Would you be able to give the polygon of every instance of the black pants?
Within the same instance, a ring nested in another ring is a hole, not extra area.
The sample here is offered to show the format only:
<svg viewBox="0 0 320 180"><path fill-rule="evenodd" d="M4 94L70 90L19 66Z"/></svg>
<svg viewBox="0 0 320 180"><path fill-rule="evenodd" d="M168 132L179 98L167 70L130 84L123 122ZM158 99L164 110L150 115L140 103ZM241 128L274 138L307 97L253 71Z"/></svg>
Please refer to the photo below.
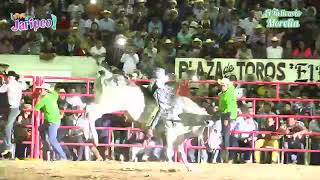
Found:
<svg viewBox="0 0 320 180"><path fill-rule="evenodd" d="M246 142L244 139L238 138L232 135L230 137L231 147L251 147L251 145L252 141L247 140ZM242 154L243 153L244 155L244 159L242 160L250 160L250 156L252 155L252 151L244 151L238 150L240 151L234 150L230 150L229 153L229 160L235 160L237 156L235 155L238 153Z"/></svg>
<svg viewBox="0 0 320 180"><path fill-rule="evenodd" d="M28 144L26 144L16 143L15 156L16 158L21 159L28 158L26 157L30 156L31 150L31 146Z"/></svg>
<svg viewBox="0 0 320 180"><path fill-rule="evenodd" d="M230 147L230 121L231 123L230 113L222 113L221 116L221 123L222 131L221 131L223 143L222 144L222 148L226 148ZM224 121L227 121L228 122L226 126L224 123Z"/></svg>
<svg viewBox="0 0 320 180"><path fill-rule="evenodd" d="M295 162L295 163L300 164L304 164L304 153L302 152L286 152L285 155L285 163L288 164ZM303 140L297 139L293 139L290 138L286 139L284 143L284 147L287 149L304 149L304 147Z"/></svg>

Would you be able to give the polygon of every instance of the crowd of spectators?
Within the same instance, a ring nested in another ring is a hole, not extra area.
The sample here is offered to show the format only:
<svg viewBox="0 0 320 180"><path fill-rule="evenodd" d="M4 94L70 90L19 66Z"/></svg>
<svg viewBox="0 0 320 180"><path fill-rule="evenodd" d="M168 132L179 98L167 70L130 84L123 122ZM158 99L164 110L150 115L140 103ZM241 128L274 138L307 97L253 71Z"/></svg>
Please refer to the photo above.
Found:
<svg viewBox="0 0 320 180"><path fill-rule="evenodd" d="M17 0L5 0L0 2L0 27L1 31L0 38L0 53L29 54L39 54L42 60L50 60L57 56L86 56L90 55L97 59L97 64L105 61L129 74L138 69L149 75L149 67L163 67L173 71L175 57L198 57L207 59L216 58L237 58L241 59L260 58L319 58L320 36L318 17L319 3L315 0L254 0L250 1L242 0L122 0L115 1L105 0L93 4L88 0L51 0L47 1ZM51 14L58 16L57 30L47 29L40 29L36 32L32 31L20 32L12 32L10 28L13 22L10 18L10 13L24 13L28 16L33 16L37 18L44 18ZM301 28L266 28L266 19L262 17L264 10L274 8L292 10L299 9L303 14L299 19Z"/></svg>

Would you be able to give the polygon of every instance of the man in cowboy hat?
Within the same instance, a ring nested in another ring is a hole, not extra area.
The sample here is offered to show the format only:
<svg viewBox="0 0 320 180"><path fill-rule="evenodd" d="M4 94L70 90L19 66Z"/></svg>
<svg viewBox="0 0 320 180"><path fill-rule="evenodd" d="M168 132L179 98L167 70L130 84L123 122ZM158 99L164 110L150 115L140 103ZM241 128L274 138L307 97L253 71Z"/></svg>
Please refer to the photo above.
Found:
<svg viewBox="0 0 320 180"><path fill-rule="evenodd" d="M40 89L40 93L41 97L39 101L35 106L35 110L40 111L40 110L44 112L44 122L39 128L40 135L44 146L44 152L49 152L52 146L54 152L58 153L60 160L66 160L67 158L65 153L64 152L57 139L57 132L61 122L61 116L57 101L58 101L59 96L57 92L52 88L51 88L50 84L45 83L40 86L36 86L37 89ZM48 160L49 156L44 159ZM47 139L47 135L48 137L48 142Z"/></svg>
<svg viewBox="0 0 320 180"><path fill-rule="evenodd" d="M271 40L272 46L267 47L266 51L267 55L267 58L270 59L281 59L283 56L283 49L280 45L279 47L279 41L280 39L278 37L274 36Z"/></svg>
<svg viewBox="0 0 320 180"><path fill-rule="evenodd" d="M8 100L10 107L7 124L6 125L5 130L4 147L4 151L0 154L3 156L11 152L11 148L12 142L11 144L12 131L14 123L17 117L20 113L20 105L22 97L22 91L26 90L27 86L25 82L23 81L18 81L20 77L20 76L13 71L10 71L6 74L7 78L7 83L3 84L0 88L0 93L5 93L6 91L8 98Z"/></svg>
<svg viewBox="0 0 320 180"><path fill-rule="evenodd" d="M235 88L230 80L226 78L218 79L218 83L221 87L221 93L219 93L219 110L222 114L221 117L222 127L222 131L221 131L223 139L223 148L225 148L229 147L230 143L230 121L235 120L237 117L237 109L238 111L237 105L237 101L236 97ZM223 152L222 150L222 157L225 162L228 162L228 151L224 150Z"/></svg>
<svg viewBox="0 0 320 180"><path fill-rule="evenodd" d="M0 63L0 76L2 74L6 74L6 72L9 67L9 65L7 64Z"/></svg>

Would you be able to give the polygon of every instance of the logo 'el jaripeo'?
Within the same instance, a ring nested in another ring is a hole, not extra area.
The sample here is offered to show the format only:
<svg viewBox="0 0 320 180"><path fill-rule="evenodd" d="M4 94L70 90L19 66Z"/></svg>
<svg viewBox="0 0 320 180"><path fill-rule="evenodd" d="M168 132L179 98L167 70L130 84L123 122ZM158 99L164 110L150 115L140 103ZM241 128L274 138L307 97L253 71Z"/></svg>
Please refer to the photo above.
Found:
<svg viewBox="0 0 320 180"><path fill-rule="evenodd" d="M55 15L51 14L51 18L45 19L37 19L33 17L26 16L26 14L24 13L11 13L11 18L14 22L14 26L11 27L11 30L15 32L18 31L24 31L34 29L32 30L36 31L40 28L50 28L54 30L56 30L57 18Z"/></svg>

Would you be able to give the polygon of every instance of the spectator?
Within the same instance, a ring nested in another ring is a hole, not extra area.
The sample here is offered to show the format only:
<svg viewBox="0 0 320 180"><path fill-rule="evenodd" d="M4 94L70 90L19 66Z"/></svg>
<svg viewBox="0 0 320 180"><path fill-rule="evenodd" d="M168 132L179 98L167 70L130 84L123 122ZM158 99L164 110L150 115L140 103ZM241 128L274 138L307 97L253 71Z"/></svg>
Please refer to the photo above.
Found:
<svg viewBox="0 0 320 180"><path fill-rule="evenodd" d="M167 53L166 59L165 62L171 64L169 65L174 65L175 61L176 54L176 50L173 43L170 39L166 39L165 42L165 50Z"/></svg>
<svg viewBox="0 0 320 180"><path fill-rule="evenodd" d="M179 19L180 21L184 21L188 18L187 17L191 15L192 17L193 13L193 9L192 6L191 2L192 4L191 0L183 0L179 5Z"/></svg>
<svg viewBox="0 0 320 180"><path fill-rule="evenodd" d="M56 7L58 11L58 14L63 13L67 13L68 5L69 0L57 0Z"/></svg>
<svg viewBox="0 0 320 180"><path fill-rule="evenodd" d="M0 155L4 156L7 154L12 152L11 148L12 144L11 140L12 136L12 132L14 123L15 123L16 119L20 112L20 109L19 109L22 96L22 91L26 90L27 86L25 82L21 79L20 80L20 76L13 71L9 71L6 76L7 76L7 83L2 84L0 88L0 92L2 93L7 92L7 94L9 105L9 113L7 123L5 129L5 134L3 146L4 146L3 151Z"/></svg>
<svg viewBox="0 0 320 180"><path fill-rule="evenodd" d="M254 10L253 10L255 14L255 19L256 17L257 21L260 21L263 15L263 12L261 11L263 11L261 6L258 2L254 7Z"/></svg>
<svg viewBox="0 0 320 180"><path fill-rule="evenodd" d="M255 148L266 148L266 147L275 149L279 149L279 138L281 138L277 135L272 133L272 132L276 132L277 130L275 119L271 117L269 117L266 122L264 128L260 128L259 131L270 131L271 133L272 134L261 134L257 137L259 138L255 143ZM272 163L276 163L278 162L279 152L273 151L271 157ZM259 151L255 151L254 156L256 164L261 162L260 156L261 152Z"/></svg>
<svg viewBox="0 0 320 180"><path fill-rule="evenodd" d="M103 61L104 61L106 54L106 50L102 45L102 41L99 40L95 43L97 44L90 49L90 53L96 61L99 66L102 62Z"/></svg>
<svg viewBox="0 0 320 180"><path fill-rule="evenodd" d="M283 50L283 58L287 59L291 59L292 57L293 52L292 54L293 51L292 42L291 40L287 40L285 44L285 48Z"/></svg>
<svg viewBox="0 0 320 180"><path fill-rule="evenodd" d="M272 46L267 47L267 58L270 59L281 59L283 56L283 48L280 46L278 44L279 39L276 36L272 38Z"/></svg>
<svg viewBox="0 0 320 180"><path fill-rule="evenodd" d="M282 43L282 41L285 37L286 35L287 37L288 35L288 39L292 39L289 36L292 36L290 35L295 36L294 34L295 32L290 29L288 29L287 33L284 31L281 32L279 29L272 29L268 28L270 29L266 29L265 33L266 35L267 43L267 47L272 46L272 39L276 37L277 37L279 45L283 44Z"/></svg>
<svg viewBox="0 0 320 180"><path fill-rule="evenodd" d="M213 26L210 19L208 11L205 11L205 12L201 21L200 20L200 25L203 25L201 26L209 29L212 29L213 27Z"/></svg>
<svg viewBox="0 0 320 180"><path fill-rule="evenodd" d="M70 23L71 22L72 29L79 31L79 32L82 36L86 31L86 27L85 27L87 19L87 16L78 12L76 17L72 19L71 19Z"/></svg>
<svg viewBox="0 0 320 180"><path fill-rule="evenodd" d="M297 47L293 50L292 57L295 58L311 58L312 56L312 52L310 47L306 47L305 44L305 42L303 41L299 41L298 46L299 47Z"/></svg>
<svg viewBox="0 0 320 180"><path fill-rule="evenodd" d="M197 30L199 25L198 24L196 21L192 21L189 25L189 33L192 34L193 37L195 35L198 34Z"/></svg>
<svg viewBox="0 0 320 180"><path fill-rule="evenodd" d="M112 134L108 129L104 129L102 130L98 130L99 143L102 144L109 144L113 142L110 142L109 143L109 138L112 141L112 138L109 136ZM96 127L111 127L112 116L114 116L110 114L106 114L101 117L103 118L98 119L96 122ZM98 147L99 151L102 156L102 157L104 160L108 160L111 154L111 147ZM110 155L109 156L109 157L106 156Z"/></svg>
<svg viewBox="0 0 320 180"><path fill-rule="evenodd" d="M29 157L31 152L31 146L28 144L24 144L21 142L26 141L31 141L32 132L32 129L28 127L25 126L30 125L32 125L32 111L31 113L32 105L30 104L24 104L23 107L23 111L17 118L17 119L14 132L15 132L15 141L16 145L15 150L15 157L19 159L23 159Z"/></svg>
<svg viewBox="0 0 320 180"><path fill-rule="evenodd" d="M119 16L116 21L116 30L118 33L122 33L128 31L130 27L130 22L128 18L126 16L125 9L121 8L119 10Z"/></svg>
<svg viewBox="0 0 320 180"><path fill-rule="evenodd" d="M71 19L74 19L77 15L80 11L80 13L84 13L84 8L82 4L81 5L80 0L74 0L72 4L69 5L67 10L70 14Z"/></svg>
<svg viewBox="0 0 320 180"><path fill-rule="evenodd" d="M44 19L47 18L48 15L52 14L52 10L54 9L52 5L52 2L47 2L44 0L40 0L35 9L35 16L40 19Z"/></svg>
<svg viewBox="0 0 320 180"><path fill-rule="evenodd" d="M127 75L134 73L134 72L137 68L137 64L139 63L139 57L134 50L134 48L129 46L127 52L123 54L120 60L121 63L123 63L123 72Z"/></svg>
<svg viewBox="0 0 320 180"><path fill-rule="evenodd" d="M10 44L10 40L5 38L5 39L0 40L3 42L1 43L0 44L0 54L10 54L14 53L14 49L11 43Z"/></svg>
<svg viewBox="0 0 320 180"><path fill-rule="evenodd" d="M230 131L240 131L249 132L254 131L258 129L258 125L257 124L252 117L238 117L235 122L234 121L231 125ZM251 147L254 140L255 139L252 139L253 136L247 133L241 133L239 134L234 134L230 136L230 143L231 147ZM244 159L245 163L249 163L253 161L250 160L251 156L251 153L253 152L247 151L242 151L244 154ZM247 107L249 106L244 105L241 109L242 114L252 114L252 107ZM229 154L229 163L236 160L236 155L237 151L231 150Z"/></svg>
<svg viewBox="0 0 320 180"><path fill-rule="evenodd" d="M176 0L169 0L168 2L168 6L164 13L163 20L165 21L169 19L171 9L172 10L176 10L177 2Z"/></svg>
<svg viewBox="0 0 320 180"><path fill-rule="evenodd" d="M217 48L215 47L216 45L215 46L215 41L211 40L212 39L207 39L204 43L203 49L202 47L200 54L200 57L206 59L206 60L210 60L216 57L217 57Z"/></svg>
<svg viewBox="0 0 320 180"><path fill-rule="evenodd" d="M265 84L257 88L257 93L258 97L272 98L276 97L276 89L274 85L270 84ZM272 82L272 78L268 76L267 76L262 80L265 82Z"/></svg>
<svg viewBox="0 0 320 180"><path fill-rule="evenodd" d="M264 59L266 56L266 50L265 52L266 46L266 37L264 33L263 27L261 25L257 25L253 34L249 37L248 42L251 46L251 47L253 54L253 58L260 59Z"/></svg>
<svg viewBox="0 0 320 180"><path fill-rule="evenodd" d="M136 0L134 4L133 14L136 15L137 15L143 18L143 19L147 18L148 12L148 8L145 6L146 0Z"/></svg>
<svg viewBox="0 0 320 180"><path fill-rule="evenodd" d="M182 27L178 34L177 35L177 41L179 45L180 49L185 50L187 51L190 47L192 40L192 35L189 31L188 26L189 28L189 25L187 21L183 21L185 22L182 22Z"/></svg>
<svg viewBox="0 0 320 180"><path fill-rule="evenodd" d="M40 92L42 97L36 105L35 108L38 112L39 111L41 110L45 112L45 119L44 124L40 125L39 129L41 138L42 139L42 143L44 147L44 155L47 155L47 152L56 152L59 156L60 160L66 160L67 158L63 150L57 140L57 131L59 126L61 122L61 115L57 103L59 95L56 91L52 90L49 84L45 84L36 87L41 89ZM50 154L51 157L44 156L44 159L47 160L51 159L53 154ZM46 136L48 136L48 141L46 137Z"/></svg>
<svg viewBox="0 0 320 180"><path fill-rule="evenodd" d="M194 38L192 42L192 46L188 53L188 57L197 58L201 57L200 56L200 54L202 47L202 40L198 38Z"/></svg>
<svg viewBox="0 0 320 180"><path fill-rule="evenodd" d="M211 27L215 27L217 23L217 19L219 14L219 8L216 4L215 1L217 0L209 0L209 7L207 8L207 12L212 24Z"/></svg>
<svg viewBox="0 0 320 180"><path fill-rule="evenodd" d="M201 21L203 18L205 11L206 13L206 8L204 6L204 0L197 0L194 2L193 13L197 21Z"/></svg>
<svg viewBox="0 0 320 180"><path fill-rule="evenodd" d="M166 38L176 37L178 32L179 32L180 28L180 23L177 18L178 16L178 11L175 9L171 9L169 13L169 17L168 20L164 21L163 24L163 36L168 37Z"/></svg>
<svg viewBox="0 0 320 180"><path fill-rule="evenodd" d="M286 127L282 127L285 131L287 135L286 134L284 145L285 149L304 149L304 138L303 134L307 132L308 131L302 122L298 121L295 118L291 117L286 119ZM287 164L290 163L294 163L303 164L304 162L304 153L298 152L289 152L285 153L285 161Z"/></svg>
<svg viewBox="0 0 320 180"><path fill-rule="evenodd" d="M215 26L215 31L219 37L219 41L221 41L223 43L229 40L232 35L232 27L230 23L226 20L225 15L220 13L218 17L217 24L216 28Z"/></svg>
<svg viewBox="0 0 320 180"><path fill-rule="evenodd" d="M26 10L25 12L26 16L34 17L35 15L35 9L33 5L32 0L25 0L24 3Z"/></svg>
<svg viewBox="0 0 320 180"><path fill-rule="evenodd" d="M247 42L241 42L240 47L237 51L237 55L236 53L235 58L242 59L251 59L253 58L251 49L249 49L247 44L245 43Z"/></svg>
<svg viewBox="0 0 320 180"><path fill-rule="evenodd" d="M148 75L146 76L151 77L153 72L153 68L155 67L155 63L153 59L153 55L151 54L146 53L148 52L144 52L144 54L143 54L141 63L138 64L138 68L140 69L142 73Z"/></svg>
<svg viewBox="0 0 320 180"><path fill-rule="evenodd" d="M135 49L136 47L138 51L141 52L144 50L145 45L145 41L144 39L145 35L144 33L140 31L136 31L133 36L133 43L135 47Z"/></svg>
<svg viewBox="0 0 320 180"><path fill-rule="evenodd" d="M70 116L68 117L68 121L73 123L74 126L78 126L81 128L79 129L73 129L69 131L69 141L76 143L86 143L84 142L92 143L92 140L90 139L91 135L89 126L89 121L87 120L84 112L79 112L81 113L74 113ZM84 150L84 146L79 146L81 147L69 147L69 149L71 149L76 148L78 152L76 157L75 155L73 156L79 161L83 159ZM101 161L103 160L99 152L95 146L93 146L90 148L93 153L95 156L97 161ZM75 106L78 107L75 109L82 111L84 110L85 104L83 104L79 106Z"/></svg>
<svg viewBox="0 0 320 180"><path fill-rule="evenodd" d="M112 35L115 31L115 23L113 19L111 17L111 11L107 10L104 10L103 13L103 18L99 20L99 29L102 33L104 38L105 37L111 37L111 33Z"/></svg>
<svg viewBox="0 0 320 180"><path fill-rule="evenodd" d="M274 115L276 114L272 111L273 109L273 103L271 102L263 102L263 103L259 109L258 108L257 114L268 115ZM264 126L269 123L267 123L268 118L258 118L257 121L259 125L259 128L267 128L265 127Z"/></svg>
<svg viewBox="0 0 320 180"><path fill-rule="evenodd" d="M317 119L313 119L309 124L309 131L312 133L319 133L320 131L320 121ZM314 150L319 150L320 148L320 137L318 136L311 136L311 149ZM318 152L312 152L311 155L311 160L310 164L313 165L320 165L320 153Z"/></svg>
<svg viewBox="0 0 320 180"><path fill-rule="evenodd" d="M43 48L40 51L40 59L45 60L51 60L56 57L56 50L53 46L52 42L48 41L47 40L44 44Z"/></svg>
<svg viewBox="0 0 320 180"><path fill-rule="evenodd" d="M237 52L237 48L234 40L232 39L230 39L230 40L226 42L222 48L219 49L221 50L223 54L221 56L225 58L234 58L236 56Z"/></svg>
<svg viewBox="0 0 320 180"><path fill-rule="evenodd" d="M239 26L245 30L246 35L250 36L251 34L252 36L255 27L257 27L258 23L258 22L255 18L255 13L254 11L250 11L249 17L246 18L242 20L240 20Z"/></svg>
<svg viewBox="0 0 320 180"><path fill-rule="evenodd" d="M91 25L91 26L90 30L85 34L90 37L91 40L96 41L101 39L101 32L99 30L99 26L97 22L93 22Z"/></svg>
<svg viewBox="0 0 320 180"><path fill-rule="evenodd" d="M161 21L158 16L154 15L151 17L151 21L148 24L147 28L149 33L157 33L162 34L163 32L163 25Z"/></svg>
<svg viewBox="0 0 320 180"><path fill-rule="evenodd" d="M144 54L147 54L148 58L149 57L155 58L157 56L158 50L154 45L154 41L152 38L147 44L146 48L144 50Z"/></svg>
<svg viewBox="0 0 320 180"><path fill-rule="evenodd" d="M68 30L70 28L71 24L70 25L70 20L67 19L67 15L64 14L63 13L59 19L58 23L57 24L57 29L60 30Z"/></svg>

